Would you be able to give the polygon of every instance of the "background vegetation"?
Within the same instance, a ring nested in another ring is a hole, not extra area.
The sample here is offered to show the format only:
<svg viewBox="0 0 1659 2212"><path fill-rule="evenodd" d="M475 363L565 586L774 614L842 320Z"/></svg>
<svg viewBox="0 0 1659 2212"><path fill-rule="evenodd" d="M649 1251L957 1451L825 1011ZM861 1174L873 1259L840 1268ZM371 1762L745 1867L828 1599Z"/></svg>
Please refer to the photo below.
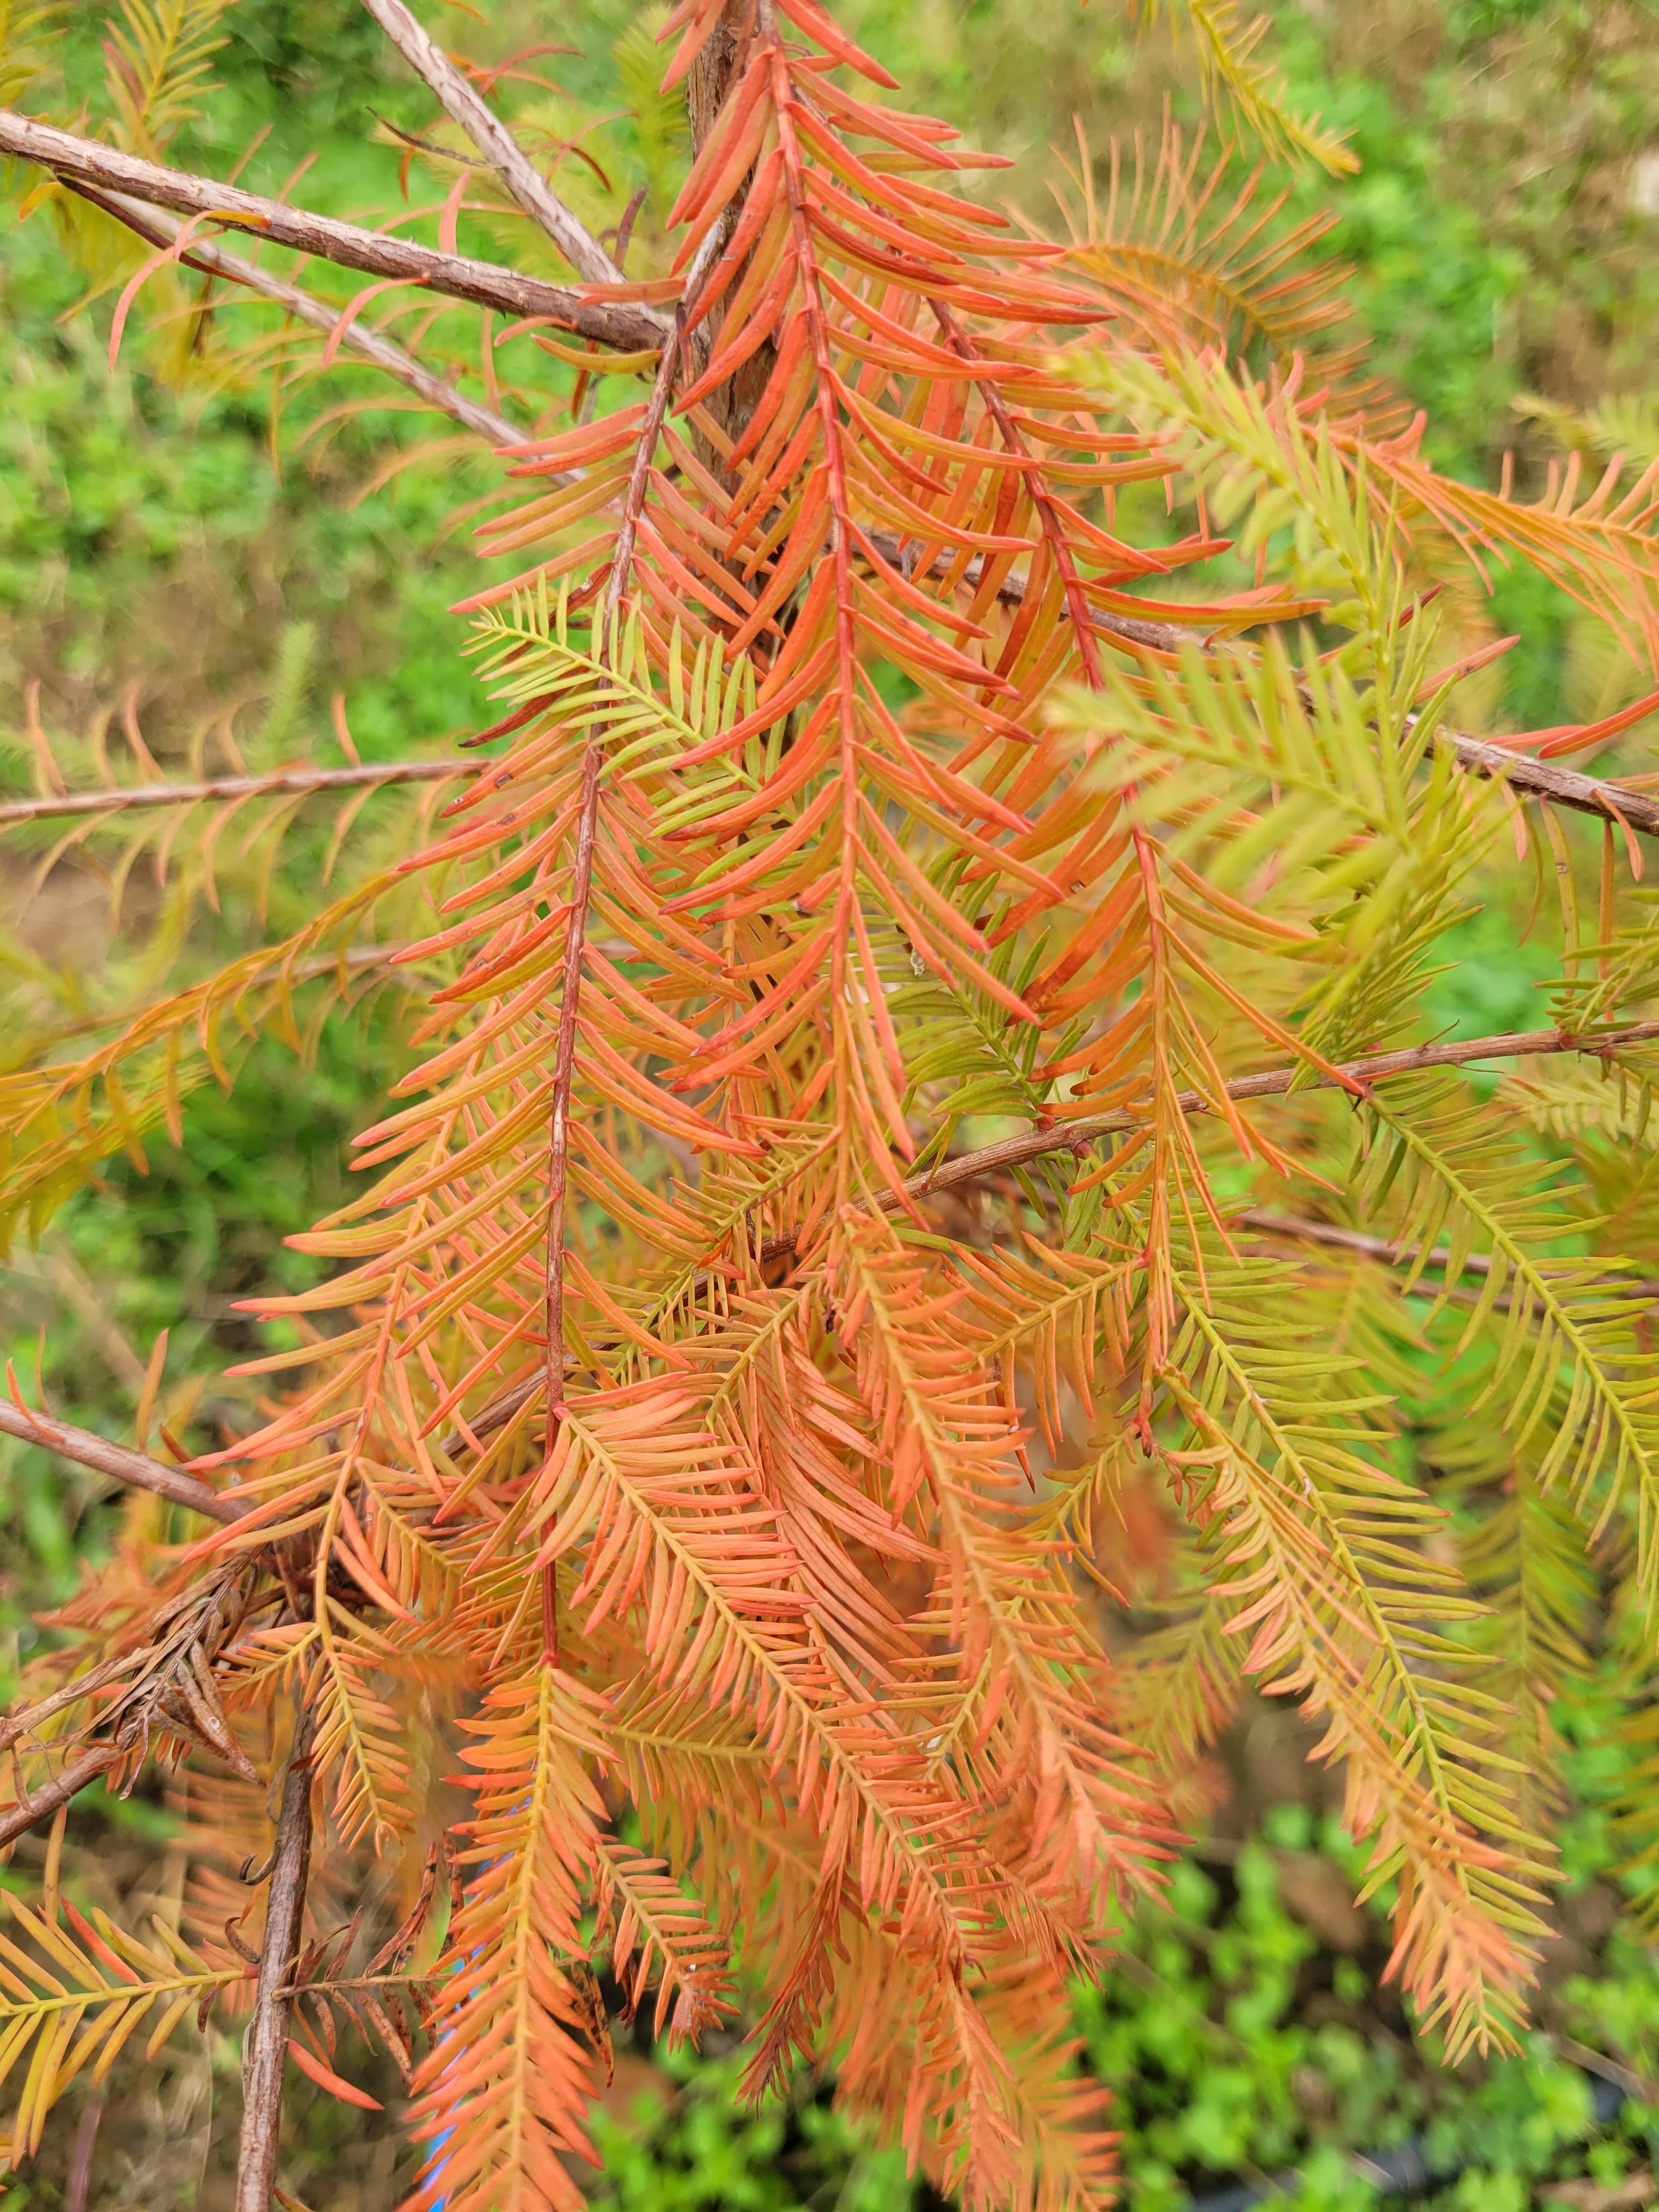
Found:
<svg viewBox="0 0 1659 2212"><path fill-rule="evenodd" d="M479 704L447 606L477 583L477 555L444 525L467 495L453 456L423 453L429 422L336 411L371 388L350 376L289 393L265 381L181 396L131 344L113 372L105 360L108 309L71 316L82 289L40 220L0 236L0 781L26 787L36 721L59 744L130 715L161 754L234 705L242 741L280 757L285 734L340 696L365 757L438 746ZM1443 2076L1383 1984L1380 1922L1351 1906L1343 1842L1285 1717L1259 1713L1230 1747L1208 1843L1178 1871L1171 1914L1132 1930L1121 1968L1078 2000L1091 2061L1122 2083L1129 2201L1149 2212L1296 2166L1305 2206L1372 2203L1386 2172L1350 2156L1415 2144L1446 2204L1639 2203L1659 2123L1659 1968L1621 1922L1602 1804L1615 1780L1590 1685L1562 1725L1579 1741L1571 1895L1536 2036L1521 2058ZM1358 174L1298 187L1281 222L1328 207L1352 307L1380 368L1428 413L1436 459L1471 477L1494 478L1506 448L1534 481L1558 452L1659 453L1651 335L1659 295L1659 10L1624 0L1280 0L1271 35L1298 104L1351 135ZM258 1281L302 1282L309 1265L282 1243L343 1192L345 1141L370 1116L402 1050L390 1008L367 1057L325 1025L308 1068L255 1041L233 1092L197 1091L183 1147L155 1143L10 1255L0 1310L9 1355L74 1419L130 1432L155 1338L168 1332L161 1409L185 1403L252 1341L235 1302ZM1189 112L1190 58L1133 38L1104 0L842 0L842 12L915 97L1018 162L1006 188L1049 221L1051 179L1091 152ZM602 2200L636 2212L684 2206L890 2208L913 2201L901 2172L860 2151L803 2081L789 2106L741 2115L720 2053L670 2071L642 2036L622 2057L603 2128ZM310 204L346 214L384 193L398 157L381 122L423 118L419 88L380 74L386 49L352 0L240 0L218 64L228 92L173 157L219 173L263 131L246 180L269 190L310 155ZM40 1632L30 1618L67 1587L76 1550L109 1543L113 1521L94 1484L9 1445L0 1456L0 1675ZM222 2184L212 2094L236 2062L222 2038L106 2138L94 2204L218 2203ZM93 1009L113 945L108 885L83 862L0 877L13 940L66 1011ZM607 155L650 180L671 118L652 103L651 13L623 0L583 0L571 84L618 110ZM1545 586L1497 583L1494 619L1544 643L1506 673L1506 710L1534 725L1606 704L1609 681ZM313 2212L391 2206L398 2189L377 2120L318 2101L304 2120ZM93 1795L77 1812L78 1878L94 1892L166 1891L165 1813ZM1463 974L1445 1018L1476 1034L1526 1019L1532 980L1515 917L1492 910L1465 927ZM9 2203L62 2205L74 2150L70 2127ZM70 70L98 69L99 9L76 9ZM512 0L526 39L546 32L544 0ZM283 865L299 873L317 865L301 836Z"/></svg>

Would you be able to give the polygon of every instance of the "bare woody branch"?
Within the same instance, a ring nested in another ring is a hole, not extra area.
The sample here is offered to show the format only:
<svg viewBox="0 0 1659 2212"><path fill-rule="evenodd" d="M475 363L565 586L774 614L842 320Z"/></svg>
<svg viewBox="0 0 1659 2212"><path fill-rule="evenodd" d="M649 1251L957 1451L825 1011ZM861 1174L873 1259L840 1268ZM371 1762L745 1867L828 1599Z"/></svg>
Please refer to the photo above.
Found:
<svg viewBox="0 0 1659 2212"><path fill-rule="evenodd" d="M275 2191L282 2113L282 2093L293 1998L291 1984L300 1951L312 1844L311 1773L312 1717L303 1710L297 1720L278 1817L253 2014L245 2038L243 2074L244 2100L234 2212L270 2212Z"/></svg>
<svg viewBox="0 0 1659 2212"><path fill-rule="evenodd" d="M0 1850L7 1847L33 1827L52 1816L88 1784L106 1771L121 1754L118 1747L111 1741L89 1747L63 1769L54 1779L0 1813Z"/></svg>
<svg viewBox="0 0 1659 2212"><path fill-rule="evenodd" d="M171 1467L133 1449L0 1396L0 1431L82 1465L96 1472L227 1524L240 1519L246 1508L241 1502L222 1495L181 1469Z"/></svg>
<svg viewBox="0 0 1659 2212"><path fill-rule="evenodd" d="M172 169L7 111L0 111L0 155L36 163L70 185L126 197L185 216L204 216L284 246L373 276L406 282L446 296L518 317L539 317L601 344L629 353L659 349L664 329L659 317L636 305L589 301L576 293L492 263L444 253L407 240L320 216L212 179Z"/></svg>
<svg viewBox="0 0 1659 2212"><path fill-rule="evenodd" d="M268 775L56 794L0 803L0 828L30 821L112 812L125 809L221 801L284 793L432 781L478 773L471 763L403 762L322 770L279 770ZM1659 837L1659 800L1551 763L1533 760L1457 732L1442 732L1436 742L1452 750L1462 766L1478 775L1502 777L1518 791ZM1152 643L1138 633L1158 627L1102 616L1095 626ZM459 415L471 404L447 386L431 402ZM505 438L519 434L498 422Z"/></svg>
<svg viewBox="0 0 1659 2212"><path fill-rule="evenodd" d="M1386 1266L1445 1272L1452 1257L1449 1250L1439 1248L1422 1255L1420 1247L1401 1244L1328 1222L1250 1209L1236 1217L1236 1224L1264 1236L1307 1243L1377 1261ZM1659 1299L1659 1280L1610 1273L1597 1279L1609 1295L1639 1301ZM1488 1255L1468 1254L1458 1261L1458 1273L1483 1278L1490 1274L1494 1262Z"/></svg>
<svg viewBox="0 0 1659 2212"><path fill-rule="evenodd" d="M478 92L400 0L364 0L365 7L485 158L513 198L543 229L587 283L616 285L625 280L613 260L550 186Z"/></svg>
<svg viewBox="0 0 1659 2212"><path fill-rule="evenodd" d="M254 798L471 778L487 763L441 760L367 763L337 769L291 769L261 775L144 786L112 787L0 803L0 828L28 822L210 802L226 803Z"/></svg>
<svg viewBox="0 0 1659 2212"><path fill-rule="evenodd" d="M495 448L521 441L524 431L444 381L359 316L346 327L341 343L346 348L384 371L429 405L451 416ZM340 328L341 310L234 252L216 239L203 239L188 245L181 258L184 265L255 291L329 337ZM169 212L65 179L77 194L127 227L155 247L173 246L183 222Z"/></svg>
<svg viewBox="0 0 1659 2212"><path fill-rule="evenodd" d="M1449 750L1463 769L1477 776L1506 781L1514 791L1595 817L1648 836L1659 837L1659 800L1553 763L1535 759L1460 732L1442 730L1434 738L1436 747Z"/></svg>

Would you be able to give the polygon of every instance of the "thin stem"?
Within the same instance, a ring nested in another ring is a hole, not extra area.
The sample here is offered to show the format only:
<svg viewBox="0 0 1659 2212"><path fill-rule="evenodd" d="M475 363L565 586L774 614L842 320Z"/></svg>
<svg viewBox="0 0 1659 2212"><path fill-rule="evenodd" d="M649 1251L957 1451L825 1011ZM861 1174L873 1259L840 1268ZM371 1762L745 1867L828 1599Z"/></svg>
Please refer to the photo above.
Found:
<svg viewBox="0 0 1659 2212"><path fill-rule="evenodd" d="M1437 1248L1423 1255L1420 1246L1406 1245L1322 1221L1250 1209L1235 1217L1235 1224L1271 1237L1310 1243L1376 1261L1388 1266L1445 1272L1452 1258L1449 1250ZM1642 1301L1659 1300L1659 1280L1608 1273L1596 1279L1610 1294ZM1468 1254L1458 1262L1458 1272L1484 1278L1491 1273L1494 1262L1489 1255Z"/></svg>
<svg viewBox="0 0 1659 2212"><path fill-rule="evenodd" d="M108 1741L91 1746L63 1769L55 1779L0 1813L0 1850L3 1850L33 1826L53 1816L88 1784L106 1770L120 1755L119 1747Z"/></svg>
<svg viewBox="0 0 1659 2212"><path fill-rule="evenodd" d="M637 305L587 301L578 294L494 264L440 252L399 237L335 220L212 179L172 169L4 110L0 112L0 155L34 162L72 185L86 185L184 214L205 216L284 246L376 276L407 282L438 294L520 317L540 317L604 345L625 352L657 351L663 342L662 319Z"/></svg>
<svg viewBox="0 0 1659 2212"><path fill-rule="evenodd" d="M400 0L362 0L367 9L479 149L518 205L538 223L588 283L612 285L626 282L620 269L572 211L550 187L507 130L467 79Z"/></svg>
<svg viewBox="0 0 1659 2212"><path fill-rule="evenodd" d="M437 376L359 316L346 327L341 343L390 375L431 406L451 416L495 448L520 443L526 434L507 420L482 406ZM211 238L191 243L181 257L184 265L256 291L331 338L342 322L340 307L282 279ZM166 248L175 242L182 223L164 209L147 209L119 196L71 183L71 189L155 246Z"/></svg>
<svg viewBox="0 0 1659 2212"><path fill-rule="evenodd" d="M275 2185L282 2112L282 2093L293 1993L290 1986L300 1951L312 1839L311 1790L312 1716L303 1709L298 1717L281 1802L253 2014L245 2040L243 2076L244 2101L234 2212L270 2212Z"/></svg>
<svg viewBox="0 0 1659 2212"><path fill-rule="evenodd" d="M0 1431L227 1524L240 1520L247 1509L244 1504L217 1492L189 1474L100 1437L0 1396Z"/></svg>
<svg viewBox="0 0 1659 2212"><path fill-rule="evenodd" d="M1621 787L1618 783L1589 776L1553 762L1544 762L1455 731L1442 730L1435 732L1433 745L1451 753L1463 769L1481 778L1507 781L1512 789L1650 837L1659 837L1659 799Z"/></svg>
<svg viewBox="0 0 1659 2212"><path fill-rule="evenodd" d="M1368 1083L1437 1067L1468 1065L1488 1060L1578 1053L1600 1058L1659 1038L1659 1020L1633 1024L1580 1038L1557 1029L1529 1032L1508 1032L1467 1041L1452 1041L1364 1057L1340 1066L1330 1076L1303 1066L1270 1071L1235 1079L1224 1085L1227 1097L1234 1102L1286 1094L1298 1078L1305 1089L1334 1087L1340 1079ZM902 1187L906 1197L921 1197L1062 1151L1079 1150L1099 1137L1145 1127L1146 1115L1133 1109L1121 1109L1031 1131L946 1160L933 1169L909 1178ZM1176 1103L1185 1115L1214 1111L1214 1101L1196 1091L1177 1093ZM884 1194L880 1203L886 1211L897 1202Z"/></svg>
<svg viewBox="0 0 1659 2212"><path fill-rule="evenodd" d="M357 764L340 769L283 769L269 774L49 794L0 804L0 828L26 822L202 803L237 801L262 796L469 778L477 775L485 763L446 760Z"/></svg>
<svg viewBox="0 0 1659 2212"><path fill-rule="evenodd" d="M544 1303L546 1351L543 1381L548 1455L553 1451L562 1394L564 1346L564 1222L568 1162L568 1119L580 1017L580 987L592 891L602 756L597 735L591 726L582 757L580 803L558 1030L556 1045L548 1158L548 1213ZM599 653L614 656L619 648L619 614L633 564L638 520L648 487L650 467L670 401L684 340L687 315L724 241L724 224L715 223L700 246L661 356L650 401L640 432L598 630Z"/></svg>

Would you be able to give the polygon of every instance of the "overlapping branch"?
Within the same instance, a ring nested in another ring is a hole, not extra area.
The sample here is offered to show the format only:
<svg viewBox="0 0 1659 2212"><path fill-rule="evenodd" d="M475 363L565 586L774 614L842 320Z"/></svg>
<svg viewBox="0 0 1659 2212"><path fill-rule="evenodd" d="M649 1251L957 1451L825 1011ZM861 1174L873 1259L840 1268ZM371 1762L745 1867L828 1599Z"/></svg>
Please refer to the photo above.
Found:
<svg viewBox="0 0 1659 2212"><path fill-rule="evenodd" d="M1500 779L1522 794L1581 812L1644 836L1659 837L1659 799L1454 730L1442 728L1434 732L1434 748L1449 752L1462 769L1484 779ZM1211 648L1215 634L1197 624L1188 626L1091 609L1085 617L1087 626L1097 634L1123 641L1133 648L1177 654L1186 650ZM1012 605L1023 602L1027 580L1022 570L1010 569L997 583L998 598ZM901 551L898 538L888 533L872 533L872 541L896 562ZM984 562L969 562L963 575L963 584L976 586L984 572ZM950 570L949 556L939 555L932 565L940 575Z"/></svg>
<svg viewBox="0 0 1659 2212"><path fill-rule="evenodd" d="M1310 1073L1306 1067L1282 1068L1232 1079L1224 1085L1225 1098L1237 1102L1287 1094L1298 1080L1304 1088L1334 1088L1339 1077L1364 1085L1433 1068L1477 1064L1485 1060L1574 1053L1602 1059L1659 1038L1659 1023L1650 1020L1579 1037L1559 1030L1502 1033L1468 1041L1451 1041L1365 1056L1342 1065L1334 1075ZM946 1160L906 1181L905 1196L916 1200L1065 1151L1080 1151L1099 1138L1143 1127L1146 1116L1132 1107L1036 1128ZM1220 1101L1190 1089L1179 1094L1180 1109L1189 1115L1218 1111Z"/></svg>
<svg viewBox="0 0 1659 2212"><path fill-rule="evenodd" d="M94 1471L228 1524L240 1518L246 1506L216 1492L192 1475L85 1430L0 1396L0 1431L76 1462Z"/></svg>
<svg viewBox="0 0 1659 2212"><path fill-rule="evenodd" d="M884 1212L1067 1152L1080 1154L1101 1138L1143 1127L1146 1115L1132 1108L1031 1130L953 1157L904 1180L901 1194L882 1191L871 1202ZM1337 1071L1341 1077L1368 1084L1439 1067L1475 1065L1493 1060L1576 1054L1602 1058L1659 1039L1659 1023L1648 1021L1580 1039L1559 1030L1501 1033L1467 1041L1451 1041L1353 1060ZM1278 1069L1236 1079L1225 1085L1226 1097L1236 1103L1287 1094L1299 1077L1305 1088L1336 1088L1337 1076L1310 1075L1304 1067ZM466 1419L469 1434L481 1438L505 1426L544 1386L539 1376L503 1393ZM1394 1250L1381 1240L1359 1238L1319 1224L1297 1224L1296 1232L1382 1256ZM759 1250L763 1264L785 1258L796 1249L796 1233L791 1230L764 1241ZM1190 1116L1215 1112L1218 1103L1194 1090L1178 1094L1180 1109ZM445 1439L444 1449L453 1455L466 1443L458 1431ZM1465 1259L1464 1267L1479 1271L1480 1261Z"/></svg>
<svg viewBox="0 0 1659 2212"><path fill-rule="evenodd" d="M447 413L496 448L514 444L524 434L518 428L434 374L359 315L346 325L338 343L398 380L426 404ZM231 282L262 295L331 340L341 331L341 310L227 247L219 239L201 237L188 244L179 258L185 267ZM71 190L157 248L167 249L175 244L183 223L170 213L65 179Z"/></svg>
<svg viewBox="0 0 1659 2212"><path fill-rule="evenodd" d="M67 793L50 793L0 803L0 828L38 821L204 803L225 804L260 798L471 778L481 771L477 762L441 760L357 763L342 768L293 767L262 774L151 785L112 786Z"/></svg>
<svg viewBox="0 0 1659 2212"><path fill-rule="evenodd" d="M589 284L615 286L624 280L615 262L549 185L493 111L401 0L363 0L366 9L482 153L514 199L538 223Z"/></svg>
<svg viewBox="0 0 1659 2212"><path fill-rule="evenodd" d="M635 304L603 302L495 264L437 251L407 240L316 214L219 182L152 162L7 111L0 112L0 155L33 162L72 185L83 185L240 229L276 244L371 276L409 283L442 295L518 317L538 317L604 345L628 353L658 350L664 333L659 316Z"/></svg>

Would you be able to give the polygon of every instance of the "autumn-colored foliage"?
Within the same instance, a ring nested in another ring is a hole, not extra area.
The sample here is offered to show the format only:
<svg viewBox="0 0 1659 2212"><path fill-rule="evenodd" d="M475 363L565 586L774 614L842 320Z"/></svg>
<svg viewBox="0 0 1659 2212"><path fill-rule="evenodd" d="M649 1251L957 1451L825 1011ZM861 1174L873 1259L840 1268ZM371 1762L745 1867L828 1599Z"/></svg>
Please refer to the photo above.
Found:
<svg viewBox="0 0 1659 2212"><path fill-rule="evenodd" d="M1340 283L1229 156L1179 137L1082 159L1059 240L1033 235L817 0L682 0L663 27L667 115L690 142L672 206L608 206L536 109L544 52L458 63L394 0L366 0L447 112L402 158L437 183L435 248L163 169L156 158L204 88L224 0L125 0L97 135L0 116L0 149L116 303L112 343L146 301L216 374L365 358L501 455L503 492L474 527L523 565L465 608L498 719L452 756L341 762L153 761L71 787L43 735L38 793L0 805L0 823L167 880L170 956L224 872L275 867L297 809L336 804L335 882L297 929L135 996L100 1038L39 1037L0 1082L5 1209L19 1230L234 1068L238 1033L400 991L419 1055L360 1143L362 1194L300 1242L329 1267L318 1289L258 1302L289 1346L251 1364L263 1414L191 1457L100 1444L15 1398L3 1425L154 1492L58 1623L78 1632L4 1730L22 1775L7 1836L52 1815L77 1778L173 1765L200 1835L189 1943L15 1900L0 2015L21 2160L58 2089L137 2031L253 1993L241 2203L269 2202L283 2049L343 2095L335 2026L353 2019L410 2067L423 2208L566 2207L607 2047L604 1982L684 2036L743 2013L758 2093L805 2057L835 2063L839 2096L967 2205L1073 2207L1110 2197L1108 2098L1074 2067L1064 1994L1202 1808L1194 1771L1249 1686L1300 1703L1395 1905L1396 1971L1453 2052L1504 2041L1522 2016L1550 1883L1553 1691L1574 1669L1602 1587L1641 1656L1659 1592L1659 1376L1648 1340L1656 938L1640 872L1659 803L1560 764L1639 720L1481 738L1484 578L1524 562L1577 598L1648 680L1659 631L1652 476L1488 493L1442 477L1343 330ZM1448 933L1495 871L1539 868L1559 981L1534 1031L1437 1041L1425 998ZM1341 165L1341 148L1288 111L1231 9L1182 5L1226 118L1279 156ZM239 1935L235 1859L267 1853L266 1789L293 1749L262 1954ZM6 16L5 83L26 106L50 80L45 8ZM276 270L272 240L369 277L348 304ZM284 319L239 343L227 284ZM369 834L356 811L385 785L421 791ZM1151 1521L1165 1557L1153 1594L1127 1532ZM372 1939L352 1908L404 1902Z"/></svg>

